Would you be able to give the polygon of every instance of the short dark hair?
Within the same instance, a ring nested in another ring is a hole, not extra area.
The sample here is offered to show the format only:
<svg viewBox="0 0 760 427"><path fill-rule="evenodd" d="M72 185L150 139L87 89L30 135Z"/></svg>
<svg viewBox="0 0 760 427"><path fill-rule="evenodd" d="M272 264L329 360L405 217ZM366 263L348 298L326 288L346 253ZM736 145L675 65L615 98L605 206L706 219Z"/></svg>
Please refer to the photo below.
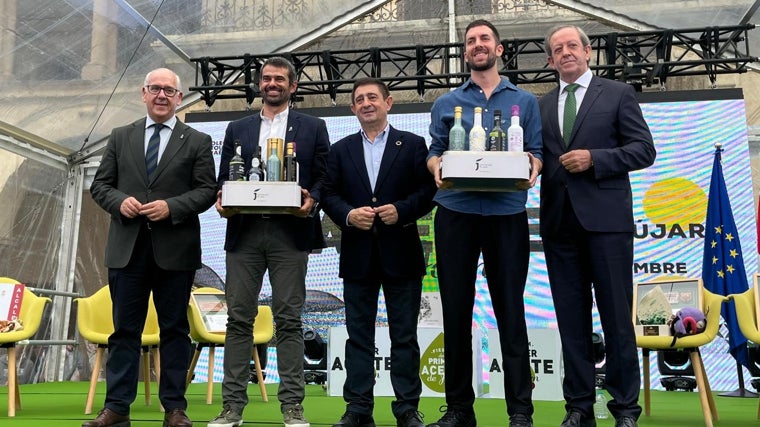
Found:
<svg viewBox="0 0 760 427"><path fill-rule="evenodd" d="M381 79L373 77L363 77L358 79L354 82L352 91L351 96L351 104L354 104L354 98L357 88L367 85L376 85L380 90L383 96L383 99L386 99L390 96L390 92L387 85Z"/></svg>
<svg viewBox="0 0 760 427"><path fill-rule="evenodd" d="M279 56L275 56L266 59L262 65L262 69L268 65L273 66L279 68L284 68L288 70L289 85L297 81L296 70L294 66L290 61L283 57Z"/></svg>
<svg viewBox="0 0 760 427"><path fill-rule="evenodd" d="M490 22L486 20L482 19L477 19L468 24L465 30L465 38L466 40L466 35L469 30L475 27L482 26L486 26L492 31L496 41L498 43L502 42L498 31L494 25Z"/></svg>

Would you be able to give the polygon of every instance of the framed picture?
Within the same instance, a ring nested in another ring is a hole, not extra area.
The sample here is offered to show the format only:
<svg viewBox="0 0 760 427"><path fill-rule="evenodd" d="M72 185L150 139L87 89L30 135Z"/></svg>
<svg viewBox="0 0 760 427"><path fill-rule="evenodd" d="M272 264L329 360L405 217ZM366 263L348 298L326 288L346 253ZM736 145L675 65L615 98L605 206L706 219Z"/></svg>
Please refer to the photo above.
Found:
<svg viewBox="0 0 760 427"><path fill-rule="evenodd" d="M670 330L666 323L670 316L685 307L695 307L701 309L703 305L702 296L702 279L675 279L673 280L656 280L648 282L642 282L634 285L634 294L632 312L632 318L637 335L670 335Z"/></svg>
<svg viewBox="0 0 760 427"><path fill-rule="evenodd" d="M191 296L202 317L205 326L208 332L226 332L227 312L227 306L225 294L213 293L203 293L193 292Z"/></svg>

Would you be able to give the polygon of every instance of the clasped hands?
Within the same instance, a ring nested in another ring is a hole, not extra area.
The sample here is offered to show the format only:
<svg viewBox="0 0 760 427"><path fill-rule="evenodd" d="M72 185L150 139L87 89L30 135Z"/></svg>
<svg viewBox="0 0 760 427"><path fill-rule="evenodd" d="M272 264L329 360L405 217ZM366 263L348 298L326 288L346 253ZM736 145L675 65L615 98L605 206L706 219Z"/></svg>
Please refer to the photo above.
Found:
<svg viewBox="0 0 760 427"><path fill-rule="evenodd" d="M387 204L374 208L367 206L356 208L351 210L348 215L348 223L353 226L361 230L369 230L373 225L375 217L379 217L382 222L387 225L392 225L398 223L398 213L396 207L392 204Z"/></svg>
<svg viewBox="0 0 760 427"><path fill-rule="evenodd" d="M146 217L151 221L156 222L168 218L170 214L170 211L167 202L164 200L158 200L143 204L138 201L135 197L129 197L124 200L120 206L120 213L125 217L131 219L141 215Z"/></svg>

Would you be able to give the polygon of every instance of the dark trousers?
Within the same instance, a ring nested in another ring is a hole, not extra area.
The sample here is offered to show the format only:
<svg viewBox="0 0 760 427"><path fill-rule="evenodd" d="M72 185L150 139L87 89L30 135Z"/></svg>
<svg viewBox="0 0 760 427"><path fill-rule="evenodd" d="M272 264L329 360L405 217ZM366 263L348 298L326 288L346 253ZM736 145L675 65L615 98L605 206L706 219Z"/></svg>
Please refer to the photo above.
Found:
<svg viewBox="0 0 760 427"><path fill-rule="evenodd" d="M144 227L139 236L129 263L125 268L109 268L109 286L113 307L113 320L115 331L109 338L109 351L106 369L107 392L104 406L119 414L128 414L130 405L136 397L141 347L141 337L147 314L150 294L152 290L160 329L160 362L161 376L159 390L160 401L167 411L178 408L187 409L187 402L184 395L186 376L190 361L191 349L187 309L195 271L169 271L159 268L155 261L148 228Z"/></svg>
<svg viewBox="0 0 760 427"><path fill-rule="evenodd" d="M519 413L529 415L533 413L529 352L523 295L527 276L529 255L529 237L526 211L512 215L490 216L458 213L439 206L435 218L435 239L438 279L443 311L445 367L445 389L447 405L451 409L472 411L475 396L472 386L473 371L472 360L472 327L475 286L479 256L482 250L488 287L499 332L505 378L504 386L508 415Z"/></svg>
<svg viewBox="0 0 760 427"><path fill-rule="evenodd" d="M604 334L606 350L606 389L613 398L607 405L614 417L626 416L638 418L642 408L637 404L640 387L640 369L631 312L633 286L632 279L633 247L633 233L603 233L587 232L579 223L569 202L563 212L562 234L542 238L552 293L561 339L565 374L563 384L563 391L566 402L566 409L579 411L589 418L593 417L593 405L595 398L595 369L592 346L592 287Z"/></svg>
<svg viewBox="0 0 760 427"><path fill-rule="evenodd" d="M397 418L410 409L417 410L421 391L421 381L419 376L420 352L417 337L417 325L420 306L422 283L421 278L382 278L378 267L372 279L360 280L344 280L344 298L346 310L346 324L348 335L345 348L346 379L343 390L344 399L347 403L347 410L366 415L372 414L374 403L373 391L375 374L375 322L377 314L379 292L382 285L387 310L391 347L391 368L390 377L396 399L392 403L392 412Z"/></svg>

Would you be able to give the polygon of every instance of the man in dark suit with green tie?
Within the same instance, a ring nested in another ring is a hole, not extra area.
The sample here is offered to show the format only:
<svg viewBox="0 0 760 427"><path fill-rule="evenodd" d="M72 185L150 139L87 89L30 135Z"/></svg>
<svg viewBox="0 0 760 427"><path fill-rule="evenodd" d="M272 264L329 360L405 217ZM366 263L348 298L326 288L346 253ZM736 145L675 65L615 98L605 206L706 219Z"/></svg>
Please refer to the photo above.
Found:
<svg viewBox="0 0 760 427"><path fill-rule="evenodd" d="M129 409L136 395L142 329L147 315L149 300L152 291L160 328L161 378L158 395L165 410L164 427L188 427L192 425L186 414L185 379L190 360L191 346L186 312L195 271L201 267L200 225L198 215L213 205L216 193L215 171L210 136L192 129L176 118L175 111L182 99L180 78L173 72L162 67L147 74L142 89L142 98L147 108L147 117L112 131L90 190L94 201L111 216L105 259L108 272L115 330L109 339L109 354L106 371L107 390L104 407L95 419L84 423L82 427L129 427Z"/></svg>
<svg viewBox="0 0 760 427"><path fill-rule="evenodd" d="M628 173L652 165L656 155L652 137L631 86L592 75L588 65L591 55L589 37L577 26L561 25L550 30L544 42L549 64L559 73L560 85L539 100L543 127L543 162L541 185L540 228L563 352L564 372L563 389L567 413L560 427L595 427L596 423L592 408L595 399L594 366L592 354L592 288L606 340L606 389L613 396L608 406L616 421L615 427L635 427L641 411L638 401L640 384L637 347L631 316L632 295L633 233L632 192Z"/></svg>

